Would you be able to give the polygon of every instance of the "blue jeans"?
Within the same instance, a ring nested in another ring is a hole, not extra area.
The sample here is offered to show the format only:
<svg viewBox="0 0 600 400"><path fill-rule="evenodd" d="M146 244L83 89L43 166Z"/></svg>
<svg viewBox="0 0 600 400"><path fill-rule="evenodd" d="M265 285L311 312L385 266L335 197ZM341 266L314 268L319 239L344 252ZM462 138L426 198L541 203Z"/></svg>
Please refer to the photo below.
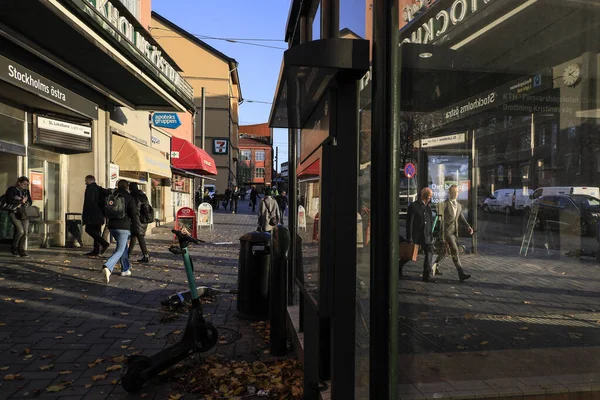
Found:
<svg viewBox="0 0 600 400"><path fill-rule="evenodd" d="M130 230L110 229L111 235L115 238L116 242L116 248L114 254L103 264L112 272L116 263L120 260L122 272L128 271L131 266L128 255L128 241L130 234Z"/></svg>

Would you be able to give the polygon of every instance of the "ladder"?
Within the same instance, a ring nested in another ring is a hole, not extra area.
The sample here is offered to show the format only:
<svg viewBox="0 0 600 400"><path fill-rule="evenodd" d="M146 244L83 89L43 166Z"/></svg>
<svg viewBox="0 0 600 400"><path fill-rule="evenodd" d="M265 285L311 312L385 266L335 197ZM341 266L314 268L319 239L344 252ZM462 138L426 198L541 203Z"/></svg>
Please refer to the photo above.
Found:
<svg viewBox="0 0 600 400"><path fill-rule="evenodd" d="M526 257L528 253L531 243L538 215L539 209L539 204L535 203L532 206L526 228L523 237L522 244L520 250L520 255Z"/></svg>

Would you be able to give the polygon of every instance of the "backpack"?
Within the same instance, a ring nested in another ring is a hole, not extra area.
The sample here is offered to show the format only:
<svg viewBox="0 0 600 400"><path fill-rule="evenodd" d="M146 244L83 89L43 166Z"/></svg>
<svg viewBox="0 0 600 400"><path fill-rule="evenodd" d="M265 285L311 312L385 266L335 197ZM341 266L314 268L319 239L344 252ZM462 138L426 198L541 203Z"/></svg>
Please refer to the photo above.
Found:
<svg viewBox="0 0 600 400"><path fill-rule="evenodd" d="M143 202L140 206L140 222L145 223L151 223L154 219L154 211L152 206L147 202Z"/></svg>
<svg viewBox="0 0 600 400"><path fill-rule="evenodd" d="M105 197L104 204L104 214L106 218L111 219L122 219L126 217L126 210L125 199L122 195L117 192L114 192Z"/></svg>

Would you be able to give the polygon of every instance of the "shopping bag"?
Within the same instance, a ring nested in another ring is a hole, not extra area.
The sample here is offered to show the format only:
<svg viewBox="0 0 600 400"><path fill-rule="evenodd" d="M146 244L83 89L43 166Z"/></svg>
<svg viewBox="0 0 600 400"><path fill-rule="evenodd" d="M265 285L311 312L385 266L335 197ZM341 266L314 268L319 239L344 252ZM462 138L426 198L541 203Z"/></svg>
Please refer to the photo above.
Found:
<svg viewBox="0 0 600 400"><path fill-rule="evenodd" d="M419 247L417 244L405 242L401 242L400 245L400 249L399 251L400 255L400 259L403 260L417 261L418 251L419 251Z"/></svg>

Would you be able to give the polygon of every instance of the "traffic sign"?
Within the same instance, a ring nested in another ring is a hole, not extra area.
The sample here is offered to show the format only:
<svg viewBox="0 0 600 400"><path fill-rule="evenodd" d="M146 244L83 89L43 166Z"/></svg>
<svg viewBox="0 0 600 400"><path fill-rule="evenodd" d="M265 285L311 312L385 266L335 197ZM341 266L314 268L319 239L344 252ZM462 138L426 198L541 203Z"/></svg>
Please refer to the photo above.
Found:
<svg viewBox="0 0 600 400"><path fill-rule="evenodd" d="M405 166L404 170L406 178L411 178L415 176L416 174L416 169L415 165L411 163L407 163Z"/></svg>

